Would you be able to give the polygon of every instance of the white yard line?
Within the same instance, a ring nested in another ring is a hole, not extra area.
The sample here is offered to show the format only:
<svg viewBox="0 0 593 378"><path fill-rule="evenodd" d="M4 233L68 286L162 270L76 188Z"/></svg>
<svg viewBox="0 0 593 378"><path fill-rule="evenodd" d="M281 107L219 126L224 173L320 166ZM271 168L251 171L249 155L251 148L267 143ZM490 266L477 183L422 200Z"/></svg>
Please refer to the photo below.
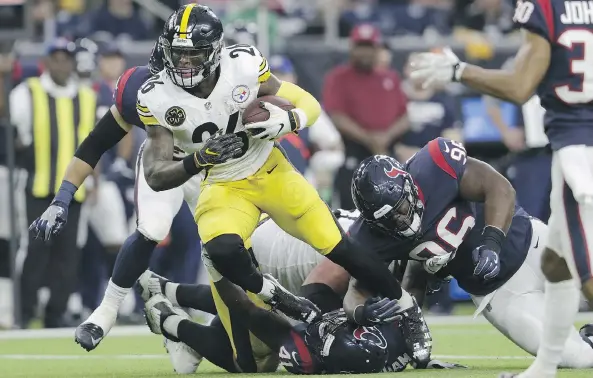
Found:
<svg viewBox="0 0 593 378"><path fill-rule="evenodd" d="M0 331L0 340L33 339L74 338L74 328L62 328L60 329L19 330ZM474 319L473 316L426 316L427 323L431 326L449 326L464 325L469 326L477 324L488 324L487 320L482 316L480 316ZM109 332L109 337L147 336L152 335L147 326L116 326ZM586 313L578 313L576 322L593 322L593 311ZM476 333L476 330L469 329L439 330L438 328L433 331L436 333ZM481 333L492 331L493 334L497 331L495 329L478 331Z"/></svg>
<svg viewBox="0 0 593 378"><path fill-rule="evenodd" d="M169 357L165 354L152 354L134 355L130 354L118 355L61 355L17 354L8 354L4 355L0 354L0 360L85 360L89 359L96 360L110 359L127 360L166 359ZM448 355L435 355L434 358L446 360L521 360L534 359L530 356L492 356Z"/></svg>

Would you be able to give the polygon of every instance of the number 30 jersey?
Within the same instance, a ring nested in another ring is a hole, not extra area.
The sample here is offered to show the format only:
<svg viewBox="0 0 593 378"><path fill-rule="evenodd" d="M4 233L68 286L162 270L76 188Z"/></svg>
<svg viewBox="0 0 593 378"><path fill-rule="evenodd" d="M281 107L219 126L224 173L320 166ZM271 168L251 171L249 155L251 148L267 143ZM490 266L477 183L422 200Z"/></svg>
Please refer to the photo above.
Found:
<svg viewBox="0 0 593 378"><path fill-rule="evenodd" d="M266 161L274 146L273 142L253 138L246 132L242 120L242 113L249 104L256 99L260 85L270 77L270 71L267 61L255 47L248 45L234 45L224 48L220 64L220 76L211 94L206 98L200 98L190 94L172 82L164 70L147 81L138 93L137 111L141 119L147 127L159 125L168 129L173 133L175 148L174 159L180 159L188 154L198 151L208 139L217 132L235 133L242 138L244 144L242 156L211 168L207 179L214 181L231 181L243 179L257 172Z"/></svg>
<svg viewBox="0 0 593 378"><path fill-rule="evenodd" d="M485 295L497 289L513 276L523 263L530 247L532 231L530 217L522 208L516 207L512 223L500 253L501 271L497 277L485 282L480 281L473 275L474 265L471 252L482 244L482 231L485 226L484 203L470 202L461 198L459 188L465 171L467 159L464 147L460 144L445 138L437 138L428 143L405 164L405 170L410 173L419 190L420 198L425 208L421 225L421 237L414 239L393 237L373 227L360 218L350 227L349 233L352 238L366 249L375 251L386 261L411 259L425 263L433 258L450 254L454 257L438 270L428 265L427 270L442 278L453 276L464 290L475 295Z"/></svg>
<svg viewBox="0 0 593 378"><path fill-rule="evenodd" d="M546 109L545 122L546 133L554 151L566 146L583 144L593 147L593 4L589 1L523 0L518 0L514 20L518 26L538 35L549 42L551 49L550 64L545 75L539 85L537 93L541 99L542 106Z"/></svg>

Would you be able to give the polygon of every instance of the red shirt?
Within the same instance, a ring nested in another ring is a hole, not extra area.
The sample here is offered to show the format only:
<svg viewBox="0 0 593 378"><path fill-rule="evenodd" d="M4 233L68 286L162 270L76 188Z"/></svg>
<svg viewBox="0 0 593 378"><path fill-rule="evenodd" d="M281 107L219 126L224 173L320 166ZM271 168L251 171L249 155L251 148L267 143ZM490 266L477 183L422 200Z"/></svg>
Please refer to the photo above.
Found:
<svg viewBox="0 0 593 378"><path fill-rule="evenodd" d="M376 70L369 73L359 72L349 65L336 67L326 77L323 93L324 108L329 113L338 112L349 116L364 129L376 131L384 131L388 129L402 116L406 113L407 98L401 89L401 80L399 74L392 70Z"/></svg>

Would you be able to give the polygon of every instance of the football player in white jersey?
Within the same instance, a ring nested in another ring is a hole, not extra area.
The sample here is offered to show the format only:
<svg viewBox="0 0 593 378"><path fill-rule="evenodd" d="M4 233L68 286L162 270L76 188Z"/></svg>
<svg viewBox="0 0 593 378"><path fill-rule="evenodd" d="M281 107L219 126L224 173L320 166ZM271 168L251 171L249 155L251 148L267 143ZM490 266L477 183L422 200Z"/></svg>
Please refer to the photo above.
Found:
<svg viewBox="0 0 593 378"><path fill-rule="evenodd" d="M182 7L169 18L159 41L164 53L164 70L146 83L138 94L138 113L146 127L148 136L143 163L145 177L149 185L157 191L170 189L180 185L195 175L205 171L206 175L196 209L195 216L200 236L219 275L211 278L215 281L223 276L269 303L276 286L257 270L244 246L257 224L261 213L265 212L285 231L310 245L375 290L393 299L399 299L403 311L415 305L413 299L402 291L400 286L377 256L360 253L336 223L329 209L312 186L294 169L274 142L279 137L313 124L322 110L313 96L294 84L282 82L269 72L268 63L255 47L246 45L223 46L223 27L217 16L206 6L189 4ZM279 96L291 102L296 108L288 112L267 102L260 105L271 113L267 121L243 125L241 115L243 110L258 97L267 95ZM283 301L271 303L290 316L310 321L318 315L318 310L308 302L286 294ZM214 294L218 312L236 351L237 337L231 330L231 317L218 295ZM216 141L230 139L238 143L225 143L225 148L219 149ZM235 158L223 163L219 158L229 154Z"/></svg>

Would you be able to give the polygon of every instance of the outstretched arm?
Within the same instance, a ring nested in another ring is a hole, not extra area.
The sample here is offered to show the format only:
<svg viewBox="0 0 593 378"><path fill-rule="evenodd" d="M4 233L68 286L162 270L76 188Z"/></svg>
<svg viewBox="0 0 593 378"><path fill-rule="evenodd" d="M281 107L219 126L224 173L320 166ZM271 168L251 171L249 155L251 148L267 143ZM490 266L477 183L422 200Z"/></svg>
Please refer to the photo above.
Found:
<svg viewBox="0 0 593 378"><path fill-rule="evenodd" d="M497 70L485 69L478 66L467 64L461 73L460 81L467 86L479 92L519 104L523 104L531 98L546 72L550 64L551 48L549 42L539 35L522 29L523 43L515 58L515 64L508 70Z"/></svg>
<svg viewBox="0 0 593 378"><path fill-rule="evenodd" d="M202 169L192 162L195 156L191 155L182 161L173 161L174 146L173 133L169 130L160 126L146 126L147 140L144 148L143 157L143 164L145 177L148 184L154 191L162 191L174 188L180 186L195 174L199 173ZM193 171L189 172L186 166L192 169L193 164ZM186 162L190 157L191 161Z"/></svg>

